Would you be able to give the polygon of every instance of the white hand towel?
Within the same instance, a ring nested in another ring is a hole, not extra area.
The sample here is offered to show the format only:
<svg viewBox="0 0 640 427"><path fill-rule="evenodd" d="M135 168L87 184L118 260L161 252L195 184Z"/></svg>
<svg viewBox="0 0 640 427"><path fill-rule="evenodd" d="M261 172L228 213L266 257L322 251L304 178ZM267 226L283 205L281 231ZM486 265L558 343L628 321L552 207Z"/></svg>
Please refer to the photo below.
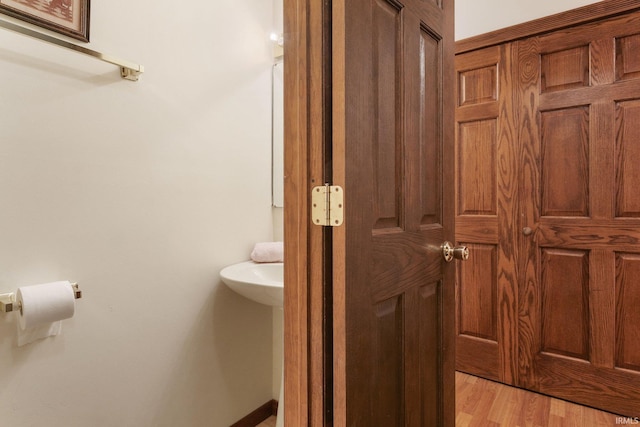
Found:
<svg viewBox="0 0 640 427"><path fill-rule="evenodd" d="M262 242L256 244L251 254L251 259L255 262L261 263L276 262L284 262L284 251L283 242Z"/></svg>

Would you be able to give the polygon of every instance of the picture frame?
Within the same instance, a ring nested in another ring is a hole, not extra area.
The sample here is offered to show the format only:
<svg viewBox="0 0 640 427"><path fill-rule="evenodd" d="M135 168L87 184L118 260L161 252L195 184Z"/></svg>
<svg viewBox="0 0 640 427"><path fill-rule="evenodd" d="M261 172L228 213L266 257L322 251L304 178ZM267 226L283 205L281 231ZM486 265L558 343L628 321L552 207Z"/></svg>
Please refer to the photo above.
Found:
<svg viewBox="0 0 640 427"><path fill-rule="evenodd" d="M27 22L84 42L89 42L90 0L0 0L0 13L8 15Z"/></svg>

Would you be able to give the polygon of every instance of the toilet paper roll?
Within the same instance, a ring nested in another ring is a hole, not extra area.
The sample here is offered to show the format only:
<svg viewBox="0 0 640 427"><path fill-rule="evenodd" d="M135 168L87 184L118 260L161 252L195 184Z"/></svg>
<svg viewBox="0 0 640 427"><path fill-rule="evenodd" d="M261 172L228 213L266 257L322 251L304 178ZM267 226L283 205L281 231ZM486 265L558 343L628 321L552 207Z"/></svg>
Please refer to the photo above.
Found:
<svg viewBox="0 0 640 427"><path fill-rule="evenodd" d="M72 317L75 311L75 299L73 289L71 283L67 281L59 281L50 283L21 287L17 291L16 298L22 305L22 310L19 320L19 325L22 330L41 326Z"/></svg>

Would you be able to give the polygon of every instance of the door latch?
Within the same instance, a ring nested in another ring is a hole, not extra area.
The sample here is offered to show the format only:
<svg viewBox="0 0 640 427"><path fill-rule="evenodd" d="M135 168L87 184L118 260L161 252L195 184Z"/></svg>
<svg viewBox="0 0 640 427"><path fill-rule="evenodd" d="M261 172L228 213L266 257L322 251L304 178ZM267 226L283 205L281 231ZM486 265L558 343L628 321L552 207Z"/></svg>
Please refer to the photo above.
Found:
<svg viewBox="0 0 640 427"><path fill-rule="evenodd" d="M464 261L468 260L469 256L469 249L465 246L460 246L454 247L449 241L445 241L442 246L443 256L446 262L450 262L456 259Z"/></svg>

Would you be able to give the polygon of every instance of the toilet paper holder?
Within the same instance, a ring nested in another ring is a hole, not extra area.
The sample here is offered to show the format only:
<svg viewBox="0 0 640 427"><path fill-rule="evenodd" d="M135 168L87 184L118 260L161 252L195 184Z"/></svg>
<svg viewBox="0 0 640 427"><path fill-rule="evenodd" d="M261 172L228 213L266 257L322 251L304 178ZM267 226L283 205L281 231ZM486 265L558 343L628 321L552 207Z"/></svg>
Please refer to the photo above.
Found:
<svg viewBox="0 0 640 427"><path fill-rule="evenodd" d="M0 313L7 313L15 311L21 311L22 308L20 302L16 301L15 293L5 293L0 295ZM82 298L82 292L79 287L78 283L71 283L72 288L74 293L74 298L78 299Z"/></svg>

